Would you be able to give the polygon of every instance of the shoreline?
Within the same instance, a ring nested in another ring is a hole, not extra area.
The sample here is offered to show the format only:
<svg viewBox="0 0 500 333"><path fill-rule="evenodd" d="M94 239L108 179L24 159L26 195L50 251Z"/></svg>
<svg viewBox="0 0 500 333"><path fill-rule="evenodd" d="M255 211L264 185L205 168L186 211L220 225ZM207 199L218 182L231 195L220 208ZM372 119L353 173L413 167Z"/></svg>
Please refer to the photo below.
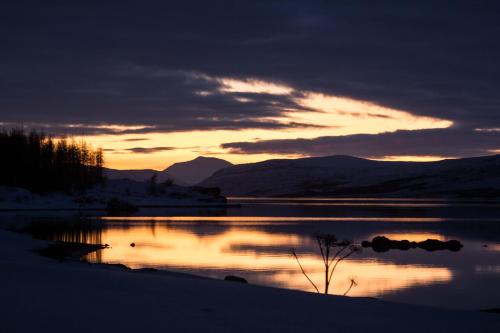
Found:
<svg viewBox="0 0 500 333"><path fill-rule="evenodd" d="M71 261L60 262L31 252L37 248L45 247L52 242L36 240L29 235L0 230L0 263L3 269L0 279L3 298L1 309L4 319L2 325L10 332L23 332L37 330L57 332L94 332L106 330L127 332L152 331L197 332L201 330L223 332L254 332L258 331L289 332L331 332L333 328L340 332L361 332L382 330L386 332L440 332L444 331L469 332L481 327L481 332L495 332L500 322L499 315L477 312L450 310L421 306L402 304L370 299L325 295L198 277L188 278L187 274L166 271L138 270L123 269L124 266L91 264Z"/></svg>
<svg viewBox="0 0 500 333"><path fill-rule="evenodd" d="M141 205L135 206L140 209L142 208L146 209L153 208L194 208L192 209L201 208L241 208L241 204L184 204L174 204L170 205ZM70 207L64 208L0 208L0 212L19 212L42 211L76 211L74 212L83 211L106 211L106 207L92 207L76 208Z"/></svg>

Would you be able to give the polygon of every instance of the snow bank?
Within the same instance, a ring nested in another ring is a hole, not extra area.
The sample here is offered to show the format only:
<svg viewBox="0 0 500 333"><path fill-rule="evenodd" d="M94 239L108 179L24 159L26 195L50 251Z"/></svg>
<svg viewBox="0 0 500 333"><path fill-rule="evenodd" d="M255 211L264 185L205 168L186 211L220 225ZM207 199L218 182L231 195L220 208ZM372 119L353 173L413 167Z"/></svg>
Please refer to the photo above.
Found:
<svg viewBox="0 0 500 333"><path fill-rule="evenodd" d="M197 187L186 187L175 185L157 185L152 192L151 186L144 182L123 179L121 180L109 180L103 185L97 186L82 193L70 195L56 193L40 195L32 193L24 189L9 187L0 187L0 210L37 210L54 209L67 210L90 209L105 209L109 200L118 199L138 207L148 207L191 206L195 207L202 206L226 205L226 198L219 195L217 189L213 189Z"/></svg>

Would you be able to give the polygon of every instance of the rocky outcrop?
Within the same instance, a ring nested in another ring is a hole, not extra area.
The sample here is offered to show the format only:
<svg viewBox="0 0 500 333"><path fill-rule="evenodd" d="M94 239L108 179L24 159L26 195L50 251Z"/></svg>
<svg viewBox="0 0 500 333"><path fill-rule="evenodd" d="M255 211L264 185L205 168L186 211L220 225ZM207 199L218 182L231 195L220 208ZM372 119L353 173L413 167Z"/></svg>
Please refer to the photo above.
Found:
<svg viewBox="0 0 500 333"><path fill-rule="evenodd" d="M376 252L385 252L393 249L404 250L419 248L429 251L446 250L455 251L459 251L463 246L460 241L456 240L442 241L434 239L428 239L424 241L418 242L406 240L392 240L384 236L378 236L373 238L371 242L369 241L364 241L360 244L365 248L370 247Z"/></svg>

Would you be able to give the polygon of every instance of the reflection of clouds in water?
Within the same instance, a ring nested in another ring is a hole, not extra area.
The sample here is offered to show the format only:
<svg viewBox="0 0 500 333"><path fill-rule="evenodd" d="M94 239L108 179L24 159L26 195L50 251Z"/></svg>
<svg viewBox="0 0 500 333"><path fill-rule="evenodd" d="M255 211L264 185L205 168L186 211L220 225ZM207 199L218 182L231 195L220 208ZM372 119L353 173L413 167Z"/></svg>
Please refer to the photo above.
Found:
<svg viewBox="0 0 500 333"><path fill-rule="evenodd" d="M351 277L354 277L358 285L349 291L349 296L380 296L386 293L416 286L447 282L453 278L453 274L449 269L441 267L428 267L416 265L398 265L376 261L368 261L348 260L340 264L335 272L330 289L330 294L343 294L349 286ZM315 291L302 274L298 273L278 273L268 278L276 282L289 288L306 290L311 291ZM324 285L324 270L321 269L321 264L318 259L315 267L304 267L309 277L320 285Z"/></svg>
<svg viewBox="0 0 500 333"><path fill-rule="evenodd" d="M266 262L266 258L274 258L272 263L282 265L291 261L288 256L272 257L256 253L249 254L245 252L231 251L233 247L237 248L239 244L251 244L257 246L263 246L271 244L288 248L301 245L300 237L294 235L270 234L258 231L246 230L230 230L221 234L201 236L188 231L158 228L154 236L147 227L137 227L132 230L110 229L103 232L102 239L113 248L102 252L102 260L106 262L123 262L136 263L140 266L171 266L202 269L207 268L227 268L252 270L256 264L255 259L258 258L261 267L273 267L273 265ZM137 244L133 249L128 245L133 242ZM145 247L141 247L140 244L149 244Z"/></svg>
<svg viewBox="0 0 500 333"><path fill-rule="evenodd" d="M427 232L410 232L404 231L406 232L395 232L383 233L382 235L392 240L405 240L418 242L420 241L424 241L428 239L434 239L442 241L446 240L444 236L440 234ZM370 240L377 236L382 234L372 234L369 238Z"/></svg>
<svg viewBox="0 0 500 333"><path fill-rule="evenodd" d="M272 233L251 229L233 228L218 234L199 235L187 230L157 227L152 234L150 228L144 225L128 229L108 229L102 232L102 241L110 244L112 248L100 252L102 262L120 262L135 268L152 266L193 270L203 274L203 270L240 271L248 271L250 275L258 275L255 280L262 284L311 291L311 287L300 271L289 251L292 247L297 249L302 264L312 279L320 286L324 280L323 264L319 254L311 254L311 249L316 250L314 240L307 236L301 236L294 234ZM380 260L362 260L350 259L342 262L338 267L335 273L331 290L331 294L342 294L349 285L349 278L355 276L359 285L348 294L355 296L377 296L389 292L419 285L426 285L449 281L453 277L451 271L446 268L415 265L400 265ZM129 246L133 241L137 245L133 248Z"/></svg>
<svg viewBox="0 0 500 333"><path fill-rule="evenodd" d="M486 247L487 250L497 251L500 252L500 244L496 244Z"/></svg>

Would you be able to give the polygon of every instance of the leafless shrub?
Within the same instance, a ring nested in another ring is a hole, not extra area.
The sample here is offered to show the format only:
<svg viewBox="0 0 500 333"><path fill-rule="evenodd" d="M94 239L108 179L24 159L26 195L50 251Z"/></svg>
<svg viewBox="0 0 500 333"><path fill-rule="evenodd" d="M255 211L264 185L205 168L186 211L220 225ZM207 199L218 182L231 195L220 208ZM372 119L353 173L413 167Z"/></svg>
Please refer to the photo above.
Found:
<svg viewBox="0 0 500 333"><path fill-rule="evenodd" d="M355 253L361 251L360 247L353 244L352 241L342 240L338 240L335 235L329 234L317 235L316 238L322 259L325 271L325 276L324 293L327 294L329 290L335 270L341 262ZM292 255L296 260L302 273L318 293L320 293L319 287L314 283L305 271L295 250L292 248ZM343 295L347 295L350 290L357 285L357 284L354 278L350 278L350 283L349 287Z"/></svg>

